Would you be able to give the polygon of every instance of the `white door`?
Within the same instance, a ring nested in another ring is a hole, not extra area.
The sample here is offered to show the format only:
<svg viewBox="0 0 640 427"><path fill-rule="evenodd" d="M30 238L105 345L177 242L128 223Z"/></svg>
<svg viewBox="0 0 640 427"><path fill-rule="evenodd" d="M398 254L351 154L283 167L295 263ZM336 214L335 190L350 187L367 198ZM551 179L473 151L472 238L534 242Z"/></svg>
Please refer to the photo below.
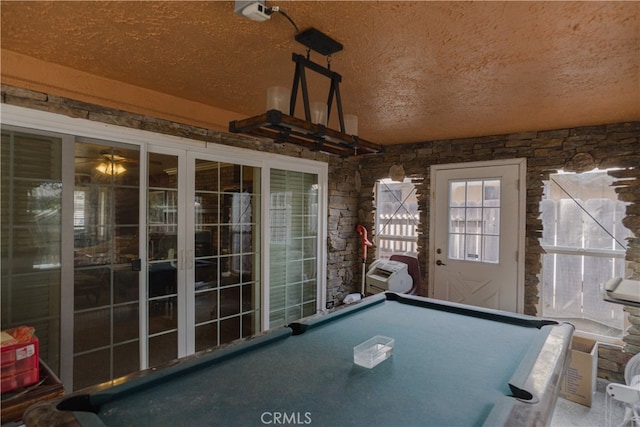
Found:
<svg viewBox="0 0 640 427"><path fill-rule="evenodd" d="M525 205L525 180L526 162L523 158L509 161L440 165L432 167L431 223L429 272L432 297L449 301L514 312L522 312L524 308L524 255Z"/></svg>

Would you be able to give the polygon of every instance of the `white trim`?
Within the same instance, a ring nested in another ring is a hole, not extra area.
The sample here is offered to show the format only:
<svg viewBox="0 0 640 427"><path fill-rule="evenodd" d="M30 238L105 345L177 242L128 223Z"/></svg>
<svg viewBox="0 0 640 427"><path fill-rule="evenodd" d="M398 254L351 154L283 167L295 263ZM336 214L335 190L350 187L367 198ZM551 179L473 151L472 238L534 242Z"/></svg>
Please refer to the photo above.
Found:
<svg viewBox="0 0 640 427"><path fill-rule="evenodd" d="M558 254L596 257L611 258L624 259L626 254L626 250L590 248L579 248L564 246L544 245L540 245L546 254Z"/></svg>
<svg viewBox="0 0 640 427"><path fill-rule="evenodd" d="M521 167L524 166L526 171L526 158L515 158L513 159L494 160L486 161L470 162L466 162L446 164L439 164L431 166L431 177L433 177L436 170L437 171L455 169L461 169L482 168L487 167L502 166L517 165Z"/></svg>
<svg viewBox="0 0 640 427"><path fill-rule="evenodd" d="M214 152L219 160L238 161L243 164L261 167L272 167L294 171L314 173L320 173L328 171L328 164L320 161L301 158L295 158L279 154L264 152L229 146L212 142L199 141L191 139L114 125L78 118L72 118L67 116L5 104L0 104L3 124L38 130L48 131L80 137L85 137L101 139L112 142L117 141L139 145L153 144L153 145L202 151L208 153Z"/></svg>
<svg viewBox="0 0 640 427"><path fill-rule="evenodd" d="M141 370L148 368L148 342L147 338L148 324L148 302L146 302L148 274L148 234L147 219L148 215L147 208L148 169L147 166L148 155L147 146L144 144L140 146L139 159L140 159L139 166L140 175L139 180L140 185L139 198L139 250L140 268L138 280L139 286L138 300L139 304L139 366Z"/></svg>
<svg viewBox="0 0 640 427"><path fill-rule="evenodd" d="M267 330L269 327L269 317L270 309L269 290L270 264L269 260L270 254L270 240L268 237L268 227L262 227L261 236L261 245L260 249L263 255L262 261L260 281L261 299L260 298L262 312L260 318L261 330ZM261 168L261 194L266 195L270 195L271 191L270 182L270 169L266 168ZM261 212L262 224L270 224L270 197L263 196L261 202Z"/></svg>
<svg viewBox="0 0 640 427"><path fill-rule="evenodd" d="M188 325L193 326L194 312L193 308L194 286L191 287L191 294L187 289L187 284L193 285L194 278L192 269L188 272L188 267L186 262L187 252L194 246L187 246L187 242L193 243L193 219L188 216L193 214L193 210L189 209L188 205L193 205L193 199L187 204L187 191L195 187L189 187L189 175L195 175L188 172L189 157L181 154L178 158L178 181L177 204L178 216L176 243L177 263L177 274L176 287L177 299L176 304L178 341L177 346L177 354L179 358L194 353L187 350L194 347L194 343L187 343L188 339L193 338L192 334L187 333ZM180 212L185 212L185 216L180 219ZM187 230L191 231L187 237Z"/></svg>
<svg viewBox="0 0 640 427"><path fill-rule="evenodd" d="M328 219L328 165L324 163L323 173L318 175L318 209L319 233L317 245L318 249L318 260L317 264L318 278L319 283L317 287L318 293L318 311L325 311L327 300L327 270L328 260L327 255Z"/></svg>
<svg viewBox="0 0 640 427"><path fill-rule="evenodd" d="M517 236L518 240L517 244L518 250L517 257L517 301L516 306L519 313L524 312L525 294L525 288L524 284L525 272L526 209L526 158L517 158L501 160L432 165L430 172L430 206L435 206L436 198L435 192L436 184L436 173L445 170L479 168L505 166L518 166L518 174L519 178L518 187L518 229ZM435 267L435 249L436 209L431 209L429 221L429 234L428 283L434 283ZM434 286L429 286L428 296L434 297Z"/></svg>
<svg viewBox="0 0 640 427"><path fill-rule="evenodd" d="M60 294L61 298L60 307L60 375L66 392L71 392L73 383L73 368L74 318L74 239L67 239L61 238L61 275ZM61 221L61 236L74 235L74 226L73 221L75 181L73 163L75 143L73 136L62 135L62 198ZM71 214L65 214L70 210Z"/></svg>
<svg viewBox="0 0 640 427"><path fill-rule="evenodd" d="M58 114L5 104L0 104L3 124L12 125L32 129L49 131L81 137L94 138L112 142L121 142L142 145L150 144L183 149L198 150L209 153L214 152L221 160L238 161L243 164L263 167L264 163L271 162L286 165L278 168L304 171L327 164L319 161L300 158L294 158L274 153L260 152L253 150L169 135L104 123L80 118L74 118Z"/></svg>
<svg viewBox="0 0 640 427"><path fill-rule="evenodd" d="M519 206L518 210L519 214L518 239L518 253L517 257L518 267L518 292L519 296L518 301L518 312L523 313L525 302L525 257L526 249L525 245L526 237L526 229L527 211L526 207L527 187L526 183L527 171L527 158L513 159L513 162L508 164L518 165L519 169Z"/></svg>

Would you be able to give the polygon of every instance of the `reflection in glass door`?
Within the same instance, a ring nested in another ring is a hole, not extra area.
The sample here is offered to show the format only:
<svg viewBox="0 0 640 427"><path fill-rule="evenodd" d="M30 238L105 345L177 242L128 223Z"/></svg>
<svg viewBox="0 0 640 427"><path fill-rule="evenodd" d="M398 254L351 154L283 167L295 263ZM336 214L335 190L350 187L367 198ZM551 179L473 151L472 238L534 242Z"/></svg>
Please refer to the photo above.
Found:
<svg viewBox="0 0 640 427"><path fill-rule="evenodd" d="M34 326L39 342L39 355L55 372L59 373L61 258L62 235L61 231L62 211L62 150L63 142L61 138L7 130L3 126L0 146L1 242L0 249L1 329L6 329L24 325Z"/></svg>
<svg viewBox="0 0 640 427"><path fill-rule="evenodd" d="M183 276L178 276L178 268L183 269L183 260L178 258L183 256L183 241L182 223L179 228L180 211L178 201L180 179L179 156L170 154L149 153L148 172L149 178L147 200L148 256L147 299L148 364L154 366L179 356L178 339L178 295L179 284L184 282Z"/></svg>
<svg viewBox="0 0 640 427"><path fill-rule="evenodd" d="M136 146L115 146L108 144L85 141L75 143L75 175L73 224L74 234L74 317L73 388L77 389L112 379L139 370L139 273L132 268L132 262L139 258L139 205L138 200L140 188L139 151Z"/></svg>
<svg viewBox="0 0 640 427"><path fill-rule="evenodd" d="M259 311L260 303L259 239L260 175L260 169L249 166L195 158L195 168L193 215L193 243L188 246L194 248L188 252L188 262L195 261L194 294L195 352L252 335L259 331L260 319Z"/></svg>
<svg viewBox="0 0 640 427"><path fill-rule="evenodd" d="M148 214L148 277L147 290L148 356L149 366L156 366L166 361L254 334L260 330L260 239L260 169L252 166L204 159L205 154L158 149L149 153Z"/></svg>

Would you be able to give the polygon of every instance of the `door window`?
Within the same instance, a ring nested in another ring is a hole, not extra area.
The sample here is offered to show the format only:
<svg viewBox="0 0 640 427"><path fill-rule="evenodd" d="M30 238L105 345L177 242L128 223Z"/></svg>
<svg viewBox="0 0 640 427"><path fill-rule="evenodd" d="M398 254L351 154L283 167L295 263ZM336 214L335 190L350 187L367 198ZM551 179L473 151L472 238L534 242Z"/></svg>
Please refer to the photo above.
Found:
<svg viewBox="0 0 640 427"><path fill-rule="evenodd" d="M500 202L500 195L501 181L497 179L490 179L486 180L454 180L449 182L449 238L448 255L449 259L494 263L499 262L500 222L501 207Z"/></svg>

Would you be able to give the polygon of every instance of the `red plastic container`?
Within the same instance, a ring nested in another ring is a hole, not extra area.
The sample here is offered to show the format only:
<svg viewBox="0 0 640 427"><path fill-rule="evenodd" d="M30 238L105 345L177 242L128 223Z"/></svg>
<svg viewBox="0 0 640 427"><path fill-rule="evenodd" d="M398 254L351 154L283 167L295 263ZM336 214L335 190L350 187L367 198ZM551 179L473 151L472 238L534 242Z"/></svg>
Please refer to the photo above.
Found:
<svg viewBox="0 0 640 427"><path fill-rule="evenodd" d="M0 349L1 384L0 389L1 393L9 392L13 390L31 385L39 381L39 346L37 337L33 335L30 341L6 346Z"/></svg>

